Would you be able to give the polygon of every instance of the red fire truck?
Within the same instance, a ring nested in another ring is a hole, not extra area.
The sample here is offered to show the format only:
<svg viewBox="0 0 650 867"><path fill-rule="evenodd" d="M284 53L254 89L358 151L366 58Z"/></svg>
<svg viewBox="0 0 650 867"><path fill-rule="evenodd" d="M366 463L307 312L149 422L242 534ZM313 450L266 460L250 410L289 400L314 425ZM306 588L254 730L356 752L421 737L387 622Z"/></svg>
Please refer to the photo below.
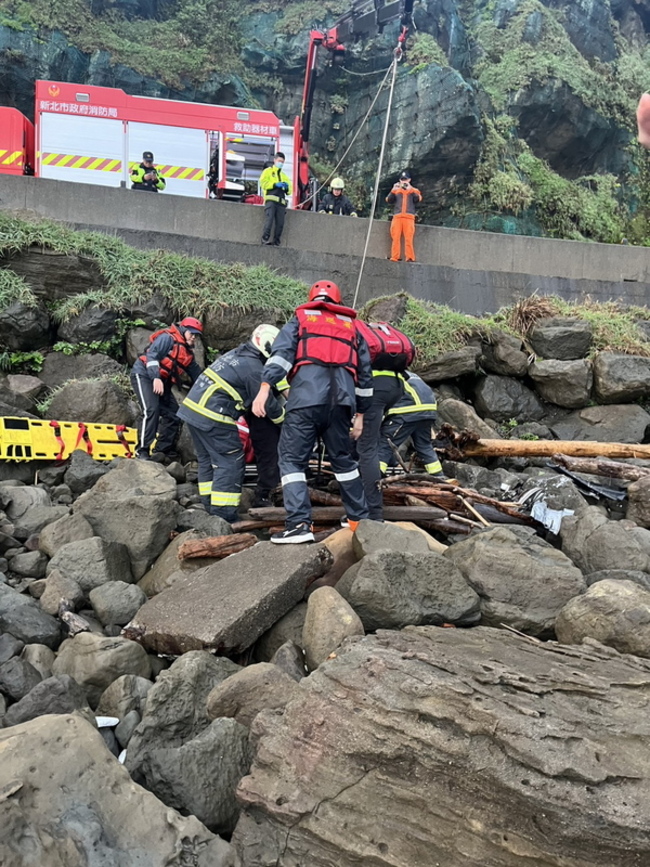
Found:
<svg viewBox="0 0 650 867"><path fill-rule="evenodd" d="M257 193L257 180L277 149L285 153L285 171L293 179L292 207L315 207L314 182L309 169L309 145L311 114L318 71L318 49L327 49L333 61L344 57L344 41L354 41L376 34L395 19L401 18L400 44L404 43L412 22L414 0L353 0L352 9L328 31L311 30L301 112L292 126L284 126L275 114L268 111L128 95L119 89L40 80L36 82L34 125L16 109L0 107L0 173L35 174L39 177L112 186L130 186L130 170L140 163L143 151L153 151L157 168L167 182L165 193L204 198L214 197L242 199L247 192Z"/></svg>

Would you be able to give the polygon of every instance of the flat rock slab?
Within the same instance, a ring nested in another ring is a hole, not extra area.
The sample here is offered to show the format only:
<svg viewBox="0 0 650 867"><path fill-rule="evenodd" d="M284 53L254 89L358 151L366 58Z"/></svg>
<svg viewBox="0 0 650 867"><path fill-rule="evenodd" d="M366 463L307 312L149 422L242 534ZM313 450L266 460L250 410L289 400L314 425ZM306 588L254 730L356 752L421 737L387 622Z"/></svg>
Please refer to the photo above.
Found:
<svg viewBox="0 0 650 867"><path fill-rule="evenodd" d="M325 573L333 564L333 557L324 545L278 546L268 543L261 543L175 582L172 588L159 594L144 605L126 628L127 634L139 640L147 650L158 653L178 655L192 650L214 650L221 653L241 652L247 648L268 629L302 599L308 584Z"/></svg>
<svg viewBox="0 0 650 867"><path fill-rule="evenodd" d="M242 813L232 841L243 866L323 867L371 864L376 867L640 867L650 864L650 714L650 662L602 648L537 644L497 628L441 629L430 626L383 632L350 642L303 681L282 715L262 710L251 727L258 755L237 789Z"/></svg>

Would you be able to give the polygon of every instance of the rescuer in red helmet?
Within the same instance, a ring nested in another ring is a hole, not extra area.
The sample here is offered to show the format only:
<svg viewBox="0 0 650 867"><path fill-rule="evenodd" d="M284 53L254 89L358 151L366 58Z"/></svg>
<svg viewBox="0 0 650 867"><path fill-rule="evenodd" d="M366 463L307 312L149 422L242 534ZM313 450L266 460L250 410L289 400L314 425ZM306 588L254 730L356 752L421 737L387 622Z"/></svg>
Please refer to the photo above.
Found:
<svg viewBox="0 0 650 867"><path fill-rule="evenodd" d="M259 417L265 417L267 399L271 388L287 377L291 385L278 450L284 504L287 514L285 530L272 536L271 542L284 544L314 541L311 523L311 508L306 478L309 459L318 436L322 439L340 488L350 526L354 530L359 520L369 516L357 463L350 454L350 426L354 415L353 437L359 438L363 427L363 414L371 402L373 378L368 347L355 325L356 311L342 305L339 287L329 280L320 280L311 287L308 303L298 307L293 318L284 326L273 345L273 353L266 363L259 392L253 403L252 412Z"/></svg>
<svg viewBox="0 0 650 867"><path fill-rule="evenodd" d="M136 360L131 372L131 383L143 413L139 429L137 458L162 462L171 455L181 423L177 417L178 404L172 392L172 386L179 384L185 374L193 384L201 373L201 368L195 360L193 349L197 336L203 333L202 323L197 318L187 317L176 324L152 334L146 351ZM150 456L150 448L157 434L156 451Z"/></svg>

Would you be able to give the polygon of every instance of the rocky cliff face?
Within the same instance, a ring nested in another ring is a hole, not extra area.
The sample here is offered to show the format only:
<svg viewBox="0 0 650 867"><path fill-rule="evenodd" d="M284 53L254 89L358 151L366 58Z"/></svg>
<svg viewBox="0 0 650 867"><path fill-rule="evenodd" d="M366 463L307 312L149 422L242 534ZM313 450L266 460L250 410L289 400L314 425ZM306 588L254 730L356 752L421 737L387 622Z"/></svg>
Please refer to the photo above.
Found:
<svg viewBox="0 0 650 867"><path fill-rule="evenodd" d="M650 69L646 60L650 15L648 0L420 0L415 7L415 28L398 75L382 187L382 194L406 164L426 194L424 218L433 223L618 242L623 236L642 244L649 234L646 217L647 181L644 158L634 140L634 108L641 93L650 86ZM233 0L63 0L54 7L42 0L26 6L11 0L0 1L0 101L30 112L34 77L47 77L120 87L132 93L241 105L262 104L290 122L298 111L309 28L327 26L350 7L348 0L319 3L291 0L253 0L243 16ZM393 23L380 37L351 46L342 66L327 67L324 57L314 112L312 147L314 168L324 178L339 161L361 123L389 63L398 25ZM358 205L368 207L388 98L385 91L338 173L343 174Z"/></svg>

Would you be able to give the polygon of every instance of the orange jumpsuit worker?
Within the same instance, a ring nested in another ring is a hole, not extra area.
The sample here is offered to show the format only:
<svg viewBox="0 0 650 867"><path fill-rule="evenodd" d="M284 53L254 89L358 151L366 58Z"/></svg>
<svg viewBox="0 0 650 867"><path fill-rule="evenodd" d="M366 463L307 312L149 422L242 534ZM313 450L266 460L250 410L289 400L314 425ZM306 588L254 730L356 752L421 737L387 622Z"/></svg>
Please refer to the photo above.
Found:
<svg viewBox="0 0 650 867"><path fill-rule="evenodd" d="M389 204L393 204L394 208L390 231L392 242L390 260L399 262L401 258L401 237L404 236L405 257L406 261L415 261L415 254L413 244L413 240L415 232L415 225L416 207L422 200L421 192L410 184L411 176L408 171L404 171L400 174L399 181L393 187L386 200Z"/></svg>

